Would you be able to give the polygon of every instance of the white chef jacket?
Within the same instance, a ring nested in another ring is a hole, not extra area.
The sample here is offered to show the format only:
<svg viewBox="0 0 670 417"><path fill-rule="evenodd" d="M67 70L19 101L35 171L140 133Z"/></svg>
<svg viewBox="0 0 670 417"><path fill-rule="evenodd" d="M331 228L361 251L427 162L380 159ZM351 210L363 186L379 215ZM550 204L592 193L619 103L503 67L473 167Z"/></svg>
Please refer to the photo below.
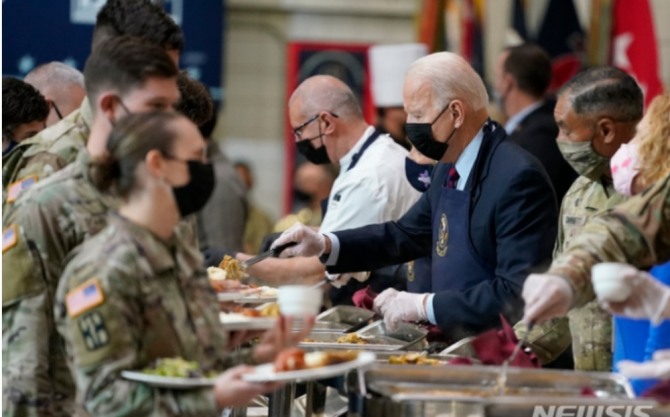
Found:
<svg viewBox="0 0 670 417"><path fill-rule="evenodd" d="M422 195L411 186L405 175L405 162L408 152L392 140L389 135L382 134L367 148L353 168L349 169L353 156L359 152L365 142L374 133L374 128L370 125L352 149L340 159L340 173L335 182L331 191L325 216L320 227L320 232L324 233L353 228L390 221L398 220Z"/></svg>

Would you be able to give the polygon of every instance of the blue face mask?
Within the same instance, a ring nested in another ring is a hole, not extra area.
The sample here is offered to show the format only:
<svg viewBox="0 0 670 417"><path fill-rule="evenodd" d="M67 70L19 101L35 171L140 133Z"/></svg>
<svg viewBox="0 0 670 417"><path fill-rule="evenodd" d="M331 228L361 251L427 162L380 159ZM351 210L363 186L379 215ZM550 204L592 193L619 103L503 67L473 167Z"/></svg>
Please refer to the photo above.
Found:
<svg viewBox="0 0 670 417"><path fill-rule="evenodd" d="M434 164L420 164L407 157L405 163L405 171L407 179L414 189L420 192L424 192L430 187L431 181L431 177L434 166Z"/></svg>

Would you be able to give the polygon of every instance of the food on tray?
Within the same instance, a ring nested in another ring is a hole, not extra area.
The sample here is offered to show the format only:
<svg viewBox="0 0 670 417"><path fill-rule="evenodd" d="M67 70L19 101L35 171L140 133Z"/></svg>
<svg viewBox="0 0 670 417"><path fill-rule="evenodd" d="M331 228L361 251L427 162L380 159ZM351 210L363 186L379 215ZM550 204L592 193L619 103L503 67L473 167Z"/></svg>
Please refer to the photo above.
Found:
<svg viewBox="0 0 670 417"><path fill-rule="evenodd" d="M271 303L259 308L239 308L236 312L248 317L279 317L279 306L275 303Z"/></svg>
<svg viewBox="0 0 670 417"><path fill-rule="evenodd" d="M296 348L292 348L284 351L279 354L275 362L275 370L278 372L318 368L337 364L351 361L358 358L358 352L346 351L326 351L306 353L300 349Z"/></svg>
<svg viewBox="0 0 670 417"><path fill-rule="evenodd" d="M248 317L253 317L257 318L261 317L272 318L280 316L279 308L277 303L269 303L259 308L240 308L234 311Z"/></svg>
<svg viewBox="0 0 670 417"><path fill-rule="evenodd" d="M264 317L278 317L280 316L280 312L278 303L270 303L265 305L260 308L261 314Z"/></svg>
<svg viewBox="0 0 670 417"><path fill-rule="evenodd" d="M348 344L365 344L369 343L366 340L355 333L350 333L345 335L341 336L337 339L337 343Z"/></svg>
<svg viewBox="0 0 670 417"><path fill-rule="evenodd" d="M245 271L241 263L236 259L226 254L223 259L219 265L219 267L225 271L226 277L225 279L235 280L239 280L246 277Z"/></svg>
<svg viewBox="0 0 670 417"><path fill-rule="evenodd" d="M155 361L154 365L141 371L146 374L168 377L193 378L211 378L216 376L217 372L205 372L202 370L197 362L187 361L182 358L163 358Z"/></svg>
<svg viewBox="0 0 670 417"><path fill-rule="evenodd" d="M218 292L239 291L248 288L248 286L242 284L240 281L226 278L231 275L224 269L217 267L208 267L207 270L209 281L213 288Z"/></svg>
<svg viewBox="0 0 670 417"><path fill-rule="evenodd" d="M402 355L395 355L389 356L388 361L389 364L402 365L435 365L444 364L445 362L433 358L429 358L425 355L420 353L409 353Z"/></svg>

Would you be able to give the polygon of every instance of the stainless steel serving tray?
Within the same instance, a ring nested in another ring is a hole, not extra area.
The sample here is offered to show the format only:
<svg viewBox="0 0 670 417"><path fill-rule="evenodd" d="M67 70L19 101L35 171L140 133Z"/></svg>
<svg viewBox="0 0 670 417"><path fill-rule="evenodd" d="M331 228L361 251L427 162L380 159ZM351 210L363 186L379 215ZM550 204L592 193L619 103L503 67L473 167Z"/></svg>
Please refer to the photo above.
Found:
<svg viewBox="0 0 670 417"><path fill-rule="evenodd" d="M316 321L313 328L312 332L333 332L346 333L355 327L361 326L370 321L376 314L372 311L352 306L336 306L321 313L316 317Z"/></svg>
<svg viewBox="0 0 670 417"><path fill-rule="evenodd" d="M401 351L385 351L376 353L376 363L382 365L401 366L405 366L401 365L389 364L388 361L391 356L395 356L407 354L416 354L419 352L413 351L409 351L403 350ZM437 354L430 354L425 357L432 359L435 359L445 363L433 365L409 365L412 366L448 366L447 362L454 359L462 358L461 356L448 354L447 355ZM481 363L477 360L468 358L475 363Z"/></svg>
<svg viewBox="0 0 670 417"><path fill-rule="evenodd" d="M307 338L312 341L306 342L304 341L299 344L300 347L311 349L347 349L381 351L395 351L404 349L409 350L420 350L426 346L425 338L427 331L417 326L409 324L403 323L396 330L388 333L382 321L377 321L356 332L356 334L367 341L369 343L361 344L337 343L337 339L344 335L340 333L312 332Z"/></svg>
<svg viewBox="0 0 670 417"><path fill-rule="evenodd" d="M379 365L365 372L364 387L359 383L348 384L356 401L356 412L349 414L370 417L409 417L446 416L515 417L534 416L537 406L549 407L602 406L643 406L650 416L664 415L653 401L632 398L633 394L627 379L617 374L510 368L507 382L510 392L505 395L498 395L496 388L500 367L484 366L458 366ZM581 396L582 387L589 387L595 392L596 397Z"/></svg>
<svg viewBox="0 0 670 417"><path fill-rule="evenodd" d="M497 381L501 368L493 366L464 366L456 365L444 367L426 367L395 365L381 365L365 373L366 385L369 390L398 401L461 400L476 399L500 397L511 403L516 399L538 401L539 397L551 399L571 397L588 398L581 395L582 388L587 387L593 390L598 398L607 399L628 399L634 396L628 380L624 377L616 374L517 368L509 368L507 382L508 393L501 397L497 392Z"/></svg>

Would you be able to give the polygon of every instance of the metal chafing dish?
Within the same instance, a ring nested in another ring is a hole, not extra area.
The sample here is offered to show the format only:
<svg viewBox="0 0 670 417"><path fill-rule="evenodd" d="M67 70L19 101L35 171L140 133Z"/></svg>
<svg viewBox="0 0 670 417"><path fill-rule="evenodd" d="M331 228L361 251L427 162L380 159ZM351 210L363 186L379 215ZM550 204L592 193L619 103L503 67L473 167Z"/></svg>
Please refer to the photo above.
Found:
<svg viewBox="0 0 670 417"><path fill-rule="evenodd" d="M375 313L372 311L352 306L337 306L320 313L317 317L312 332L347 333L356 330L365 326L375 317Z"/></svg>
<svg viewBox="0 0 670 417"><path fill-rule="evenodd" d="M497 386L500 367L486 366L439 366L379 365L363 373L349 375L347 385L350 395L350 417L414 417L431 416L452 417L512 417L534 416L536 406L554 407L567 406L612 406L623 405L642 406L650 416L663 414L654 414L654 401L632 400L632 391L627 379L617 374L510 368L504 395L500 395ZM595 397L581 396L581 390L586 387L594 391Z"/></svg>
<svg viewBox="0 0 670 417"><path fill-rule="evenodd" d="M343 343L338 343L337 340L344 335L340 333L312 332L304 341L300 343L300 347L311 349L350 349L380 351L417 350L421 350L428 345L425 339L427 331L421 327L407 323L402 323L393 331L388 331L385 327L382 321L376 321L354 333L367 341L365 344Z"/></svg>
<svg viewBox="0 0 670 417"><path fill-rule="evenodd" d="M380 365L385 365L389 364L389 358L393 356L398 356L408 354L414 355L419 354L423 355L427 358L437 360L443 363L431 365L411 365L418 366L448 366L447 362L451 360L462 358L462 356L449 354L429 354L425 352L411 351L402 350L404 351L381 351L375 352L376 358L376 363ZM478 365L481 362L477 359L467 358ZM394 365L392 366L402 366L404 365Z"/></svg>

